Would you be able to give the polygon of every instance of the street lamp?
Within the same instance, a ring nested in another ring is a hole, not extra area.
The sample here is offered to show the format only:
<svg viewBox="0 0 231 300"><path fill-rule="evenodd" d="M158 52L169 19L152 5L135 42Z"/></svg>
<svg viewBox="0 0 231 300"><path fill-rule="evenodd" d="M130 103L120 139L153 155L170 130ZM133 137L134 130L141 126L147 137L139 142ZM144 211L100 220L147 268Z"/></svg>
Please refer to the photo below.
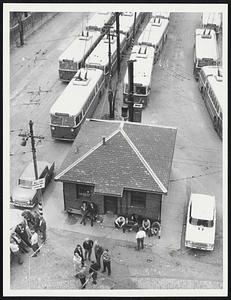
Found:
<svg viewBox="0 0 231 300"><path fill-rule="evenodd" d="M35 143L35 138L40 139L44 139L44 137L42 136L35 136L33 132L33 123L31 119L29 122L30 133L20 134L18 135L22 137L22 141L21 144L22 146L26 146L27 141L30 137L31 141L31 146L33 158L34 168L35 176L35 180L38 180L38 170L36 154ZM42 199L42 193L40 187L38 190L38 198L39 212L40 216L43 216Z"/></svg>

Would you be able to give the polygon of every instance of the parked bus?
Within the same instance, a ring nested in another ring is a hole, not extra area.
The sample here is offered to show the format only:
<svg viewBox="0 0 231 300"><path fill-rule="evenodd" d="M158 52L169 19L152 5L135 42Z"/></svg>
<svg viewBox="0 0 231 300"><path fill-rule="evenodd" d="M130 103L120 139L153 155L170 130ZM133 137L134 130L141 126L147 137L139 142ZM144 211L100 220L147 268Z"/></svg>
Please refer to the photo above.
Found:
<svg viewBox="0 0 231 300"><path fill-rule="evenodd" d="M218 34L221 32L222 24L222 13L212 12L214 13L203 13L202 16L202 26L203 28L212 29Z"/></svg>
<svg viewBox="0 0 231 300"><path fill-rule="evenodd" d="M201 68L201 70L199 74L199 78L198 82L201 93L211 118L213 122L214 129L217 131L218 135L222 138L222 125L224 106L224 90L223 77L221 68L214 66L206 66Z"/></svg>
<svg viewBox="0 0 231 300"><path fill-rule="evenodd" d="M61 95L56 101L53 105L50 110L50 122L51 134L52 138L56 139L65 140L74 140L78 133L80 129L81 125L84 121L86 117L91 117L94 111L98 104L100 96L103 91L105 81L103 71L98 69L89 69L81 68L69 83Z"/></svg>
<svg viewBox="0 0 231 300"><path fill-rule="evenodd" d="M194 56L194 75L196 80L198 80L199 72L201 68L201 67L205 66L214 65L218 65L218 53L216 35L214 30L210 29L196 29L195 35Z"/></svg>
<svg viewBox="0 0 231 300"><path fill-rule="evenodd" d="M59 76L60 80L67 82L69 82L80 68L84 67L84 63L86 59L96 46L99 42L101 38L101 36L100 32L96 31L82 31L82 35L81 33L73 42L62 54L59 58Z"/></svg>
<svg viewBox="0 0 231 300"><path fill-rule="evenodd" d="M150 22L149 22L140 36L138 40L138 44L141 45L145 45L154 47L155 51L155 62L157 61L159 57L165 41L166 41L169 22L167 19L159 18L152 18Z"/></svg>
<svg viewBox="0 0 231 300"><path fill-rule="evenodd" d="M115 20L115 16L114 13L110 12L100 12L102 13L97 13L91 17L89 21L88 21L86 26L86 30L93 31L97 31L102 32L106 23L109 24L113 24Z"/></svg>
<svg viewBox="0 0 231 300"><path fill-rule="evenodd" d="M95 68L103 70L105 76L109 75L109 58L108 54L109 50L109 40L107 36L105 36L99 43L96 47L88 57L86 61L86 67L91 68ZM111 47L111 74L112 72L112 75L116 68L117 56L117 46L116 37L112 35L111 35L110 39ZM125 50L126 46L126 37L124 34L120 34L120 51L121 55Z"/></svg>
<svg viewBox="0 0 231 300"><path fill-rule="evenodd" d="M135 45L132 50L131 57L130 55L130 60L136 60L133 64L133 95L134 103L142 104L142 107L146 107L147 103L148 103L152 80L151 79L153 70L155 53L155 48L144 45ZM123 95L123 99L125 103L128 103L129 92L128 73L128 69L127 69L124 80Z"/></svg>

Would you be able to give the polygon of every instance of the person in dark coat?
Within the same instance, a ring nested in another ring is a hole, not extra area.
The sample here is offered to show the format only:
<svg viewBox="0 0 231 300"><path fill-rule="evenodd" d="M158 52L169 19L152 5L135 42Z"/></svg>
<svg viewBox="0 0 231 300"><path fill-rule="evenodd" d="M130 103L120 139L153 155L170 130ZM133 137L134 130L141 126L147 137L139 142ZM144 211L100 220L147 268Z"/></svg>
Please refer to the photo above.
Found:
<svg viewBox="0 0 231 300"><path fill-rule="evenodd" d="M29 227L33 227L35 223L35 219L34 216L31 211L27 210L24 210L21 215L22 215L24 219L26 219L27 222Z"/></svg>
<svg viewBox="0 0 231 300"><path fill-rule="evenodd" d="M83 247L85 251L84 256L85 261L87 259L87 255L90 262L91 258L93 244L93 241L88 238L87 237L83 243Z"/></svg>
<svg viewBox="0 0 231 300"><path fill-rule="evenodd" d="M74 251L74 255L76 252L80 258L81 256L81 263L83 267L84 263L84 258L82 246L79 244L78 244L75 249Z"/></svg>
<svg viewBox="0 0 231 300"><path fill-rule="evenodd" d="M93 281L92 282L93 284L97 284L97 272L100 268L98 263L94 261L93 260L89 268L89 274L93 275L92 276Z"/></svg>
<svg viewBox="0 0 231 300"><path fill-rule="evenodd" d="M19 248L19 250L23 253L28 253L28 250L26 245L17 233L13 232L11 236L12 239L18 244Z"/></svg>
<svg viewBox="0 0 231 300"><path fill-rule="evenodd" d="M88 212L91 222L91 226L93 226L93 222L95 221L97 213L96 205L92 202L90 202L90 204L88 206Z"/></svg>
<svg viewBox="0 0 231 300"><path fill-rule="evenodd" d="M86 280L87 270L87 266L85 265L84 264L76 275L75 277L80 279L81 285L81 289L84 289L86 286Z"/></svg>
<svg viewBox="0 0 231 300"><path fill-rule="evenodd" d="M82 224L86 225L86 220L88 211L87 207L87 203L85 201L82 203L81 210L81 214L82 216L80 224Z"/></svg>
<svg viewBox="0 0 231 300"><path fill-rule="evenodd" d="M15 231L23 241L24 242L25 242L28 247L31 247L30 238L28 235L28 234L25 228L23 223L21 223L17 225L15 229Z"/></svg>
<svg viewBox="0 0 231 300"><path fill-rule="evenodd" d="M46 243L45 242L47 238L46 229L46 222L44 218L42 217L44 216L40 216L39 231L40 231L42 243Z"/></svg>
<svg viewBox="0 0 231 300"><path fill-rule="evenodd" d="M38 233L39 229L40 218L40 214L36 211L35 210L33 214L34 216L34 226L33 226L35 231Z"/></svg>
<svg viewBox="0 0 231 300"><path fill-rule="evenodd" d="M99 245L97 239L94 244L95 244L95 245L94 249L96 262L98 263L99 267L100 269L101 267L101 262L100 264L101 255L102 255L104 250L102 246Z"/></svg>

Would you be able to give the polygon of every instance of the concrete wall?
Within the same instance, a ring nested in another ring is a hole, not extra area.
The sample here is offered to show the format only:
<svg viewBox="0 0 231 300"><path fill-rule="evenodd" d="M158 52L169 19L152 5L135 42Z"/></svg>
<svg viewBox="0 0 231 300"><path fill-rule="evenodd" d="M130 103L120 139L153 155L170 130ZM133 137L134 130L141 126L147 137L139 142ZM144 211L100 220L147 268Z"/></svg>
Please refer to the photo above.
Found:
<svg viewBox="0 0 231 300"><path fill-rule="evenodd" d="M59 14L56 12L38 12L34 13L29 13L28 17L23 17L22 20L24 36L24 40L31 34L41 26L56 15ZM10 48L12 48L16 46L20 46L20 42L19 25L17 22L16 25L10 28Z"/></svg>
<svg viewBox="0 0 231 300"><path fill-rule="evenodd" d="M118 197L117 208L118 214L124 214L124 215L128 214L130 215L134 213L143 216L145 216L153 220L161 220L161 207L162 195L153 193L146 193L146 208L131 207L131 191L124 191L122 199ZM68 183L63 183L64 204L64 209L70 208L80 209L82 203L80 199L77 199L77 193L76 184ZM104 214L104 195L96 194L92 193L91 200L97 205L99 214ZM93 187L92 190L93 193Z"/></svg>

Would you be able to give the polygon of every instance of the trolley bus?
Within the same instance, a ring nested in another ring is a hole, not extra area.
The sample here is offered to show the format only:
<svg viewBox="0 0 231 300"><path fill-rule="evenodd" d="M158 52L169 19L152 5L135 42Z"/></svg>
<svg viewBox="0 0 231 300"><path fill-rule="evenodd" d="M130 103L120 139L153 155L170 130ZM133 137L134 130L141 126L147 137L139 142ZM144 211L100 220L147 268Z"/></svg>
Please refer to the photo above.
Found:
<svg viewBox="0 0 231 300"><path fill-rule="evenodd" d="M115 16L114 13L110 12L100 12L102 13L97 13L91 17L89 21L88 21L86 26L86 30L93 31L97 31L102 32L106 23L109 24L113 24L115 20Z"/></svg>
<svg viewBox="0 0 231 300"><path fill-rule="evenodd" d="M62 54L59 58L59 76L60 80L67 82L69 82L73 77L76 74L77 70L84 66L84 63L86 59L93 50L95 47L99 42L101 38L101 36L100 32L94 31L82 31L82 34L77 37L73 42Z"/></svg>
<svg viewBox="0 0 231 300"><path fill-rule="evenodd" d="M134 64L133 73L133 95L134 103L142 104L143 109L147 105L151 88L151 84L152 80L151 79L153 70L155 53L155 48L144 45L135 45L132 50L130 58L131 60L135 60ZM125 103L128 103L129 86L128 85L128 69L127 69L124 80L123 93L123 99Z"/></svg>
<svg viewBox="0 0 231 300"><path fill-rule="evenodd" d="M109 59L108 55L109 47L108 42L109 44L109 40L107 36L105 36L99 43L96 47L88 57L86 61L86 67L91 68L95 68L103 70L105 76L109 75ZM116 68L117 56L116 49L117 51L117 44L115 36L111 35L110 39L111 47L111 73L112 75ZM120 34L120 51L121 55L125 50L126 46L126 37L124 34Z"/></svg>
<svg viewBox="0 0 231 300"><path fill-rule="evenodd" d="M196 29L195 35L194 54L194 75L196 80L198 80L199 72L201 68L201 67L205 66L214 65L218 65L218 53L216 35L214 30L204 28L206 29Z"/></svg>
<svg viewBox="0 0 231 300"><path fill-rule="evenodd" d="M222 15L221 13L217 13L213 12L215 13L203 13L202 16L202 26L203 28L212 29L218 34L221 32L222 22Z"/></svg>
<svg viewBox="0 0 231 300"><path fill-rule="evenodd" d="M50 110L50 123L51 135L53 139L67 140L71 141L75 139L80 129L81 125L84 121L86 117L91 117L94 111L97 106L102 92L103 92L105 80L104 75L102 70L96 69L89 69L81 68L69 83L61 95L56 101L53 105Z"/></svg>
<svg viewBox="0 0 231 300"><path fill-rule="evenodd" d="M203 98L211 118L213 122L214 129L217 131L218 135L222 138L222 123L224 108L224 90L223 77L221 68L214 66L205 66L200 69L198 84Z"/></svg>
<svg viewBox="0 0 231 300"><path fill-rule="evenodd" d="M145 45L154 47L155 51L155 62L157 61L159 57L165 41L166 41L168 28L169 23L168 19L158 18L153 18L147 25L144 30L140 36L138 40L138 44L141 45Z"/></svg>

